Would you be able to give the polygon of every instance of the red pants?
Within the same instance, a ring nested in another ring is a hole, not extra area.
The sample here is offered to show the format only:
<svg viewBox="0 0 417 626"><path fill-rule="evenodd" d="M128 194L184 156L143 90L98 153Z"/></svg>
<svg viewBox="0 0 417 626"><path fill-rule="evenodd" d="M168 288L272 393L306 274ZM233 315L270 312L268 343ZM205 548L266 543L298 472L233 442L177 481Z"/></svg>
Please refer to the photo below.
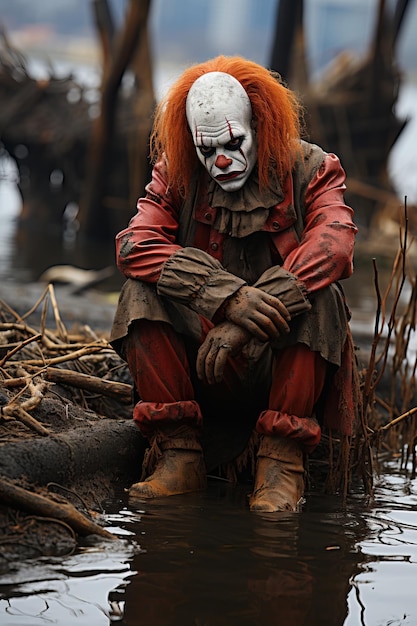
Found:
<svg viewBox="0 0 417 626"><path fill-rule="evenodd" d="M203 419L192 379L192 365L183 337L175 332L169 324L153 321L141 320L132 323L125 346L125 354L140 400L134 408L134 418L142 434L149 438L154 431L167 425L184 424L200 427ZM323 390L327 370L326 362L318 353L310 351L303 343L273 352L271 379L265 410L261 411L256 423L256 431L261 434L290 437L298 440L306 452L311 452L320 441L321 431L319 424L312 417L315 406ZM219 395L219 404L226 395L243 393L248 382L246 364L244 359L229 359L222 384L212 386L211 393ZM201 344L210 328L210 322L203 320L204 331L201 340Z"/></svg>

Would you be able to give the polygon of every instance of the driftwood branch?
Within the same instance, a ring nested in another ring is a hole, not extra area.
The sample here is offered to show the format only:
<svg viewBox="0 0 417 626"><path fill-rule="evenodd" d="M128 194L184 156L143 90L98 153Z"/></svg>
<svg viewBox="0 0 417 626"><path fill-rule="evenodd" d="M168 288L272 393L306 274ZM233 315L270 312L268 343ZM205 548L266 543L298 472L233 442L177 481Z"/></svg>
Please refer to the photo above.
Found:
<svg viewBox="0 0 417 626"><path fill-rule="evenodd" d="M81 513L71 503L59 503L39 494L27 490L2 477L0 480L0 499L7 504L17 508L43 517L54 518L64 521L80 535L85 536L95 534L108 539L115 540L117 537L91 520Z"/></svg>
<svg viewBox="0 0 417 626"><path fill-rule="evenodd" d="M7 360L9 359L17 352L22 348L30 343L38 340L42 338L42 334L38 332L38 334L28 338L20 343L20 344L16 346L11 350L1 359L0 363L0 367L3 367Z"/></svg>
<svg viewBox="0 0 417 626"><path fill-rule="evenodd" d="M17 419L28 427L42 436L50 436L50 431L46 428L37 420L30 415L25 409L20 406L16 406L10 405L11 406L2 407L2 415L7 419Z"/></svg>
<svg viewBox="0 0 417 626"><path fill-rule="evenodd" d="M18 369L19 380L26 383L24 389L14 396L9 403L1 407L1 416L5 419L16 419L20 421L28 427L44 437L50 434L49 430L42 425L39 421L32 417L28 411L35 409L41 401L47 385L46 381L42 381L36 384L33 381L31 377L23 368ZM30 393L30 397L24 400L19 405L18 401L27 389Z"/></svg>
<svg viewBox="0 0 417 626"><path fill-rule="evenodd" d="M113 398L125 404L130 404L132 400L132 387L127 384L114 381L104 380L95 376L76 372L72 370L53 368L48 367L46 370L47 379L55 383L68 385L74 387Z"/></svg>
<svg viewBox="0 0 417 626"><path fill-rule="evenodd" d="M65 354L61 356L52 358L46 358L43 360L37 359L33 359L25 360L24 363L25 366L31 366L40 367L47 366L51 365L79 359L80 357L99 352L99 351L103 350L103 345L94 345L90 344L85 347L75 351L71 353Z"/></svg>

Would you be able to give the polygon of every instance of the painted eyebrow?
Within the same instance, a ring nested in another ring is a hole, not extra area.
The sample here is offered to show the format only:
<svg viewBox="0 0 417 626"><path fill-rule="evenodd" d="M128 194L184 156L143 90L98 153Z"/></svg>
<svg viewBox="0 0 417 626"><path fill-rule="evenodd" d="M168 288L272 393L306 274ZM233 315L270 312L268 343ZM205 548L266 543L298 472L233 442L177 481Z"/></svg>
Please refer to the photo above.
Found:
<svg viewBox="0 0 417 626"><path fill-rule="evenodd" d="M218 128L213 131L213 126L209 125L195 123L194 128L194 133L195 143L200 139L203 134L211 136L211 139L215 138L216 139L220 136L227 132L231 140L245 135L244 129L241 127L240 122L236 121L238 128L238 132L233 131L233 125L226 116L224 120L225 123L221 125L220 130Z"/></svg>

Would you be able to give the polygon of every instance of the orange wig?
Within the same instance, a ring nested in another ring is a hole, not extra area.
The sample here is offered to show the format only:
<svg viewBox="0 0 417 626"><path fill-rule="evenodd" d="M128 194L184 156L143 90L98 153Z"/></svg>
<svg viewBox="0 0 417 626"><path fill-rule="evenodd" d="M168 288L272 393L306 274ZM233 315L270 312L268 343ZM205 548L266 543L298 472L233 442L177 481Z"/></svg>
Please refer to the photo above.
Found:
<svg viewBox="0 0 417 626"><path fill-rule="evenodd" d="M195 80L204 74L215 71L224 72L233 76L240 82L247 93L252 105L253 121L256 131L258 147L258 170L260 187L267 187L271 171L282 181L292 168L299 150L301 107L294 93L283 85L278 74L263 67L254 62L238 57L219 56L211 60L192 66L186 70L172 86L157 107L151 137L151 157L154 162L165 156L168 169L168 181L183 197L187 192L192 176L199 162L186 118L186 101L188 93Z"/></svg>

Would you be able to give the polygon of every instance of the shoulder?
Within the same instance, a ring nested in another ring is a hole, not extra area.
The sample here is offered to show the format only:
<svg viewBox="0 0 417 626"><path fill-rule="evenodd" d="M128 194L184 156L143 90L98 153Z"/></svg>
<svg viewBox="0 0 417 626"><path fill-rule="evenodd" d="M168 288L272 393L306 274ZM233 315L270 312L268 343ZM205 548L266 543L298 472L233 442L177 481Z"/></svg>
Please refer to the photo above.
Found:
<svg viewBox="0 0 417 626"><path fill-rule="evenodd" d="M318 169L326 158L328 153L324 151L321 147L316 144L301 140L300 143L302 164L305 169L314 172Z"/></svg>
<svg viewBox="0 0 417 626"><path fill-rule="evenodd" d="M327 152L322 148L316 144L301 140L300 143L300 155L297 161L295 169L299 177L304 180L307 184L317 175L328 173L344 173L339 157L336 154Z"/></svg>
<svg viewBox="0 0 417 626"><path fill-rule="evenodd" d="M165 157L153 164L151 180L146 186L146 196L161 204L161 201L177 204L180 203L181 199L178 191L169 184L169 178L167 164Z"/></svg>

